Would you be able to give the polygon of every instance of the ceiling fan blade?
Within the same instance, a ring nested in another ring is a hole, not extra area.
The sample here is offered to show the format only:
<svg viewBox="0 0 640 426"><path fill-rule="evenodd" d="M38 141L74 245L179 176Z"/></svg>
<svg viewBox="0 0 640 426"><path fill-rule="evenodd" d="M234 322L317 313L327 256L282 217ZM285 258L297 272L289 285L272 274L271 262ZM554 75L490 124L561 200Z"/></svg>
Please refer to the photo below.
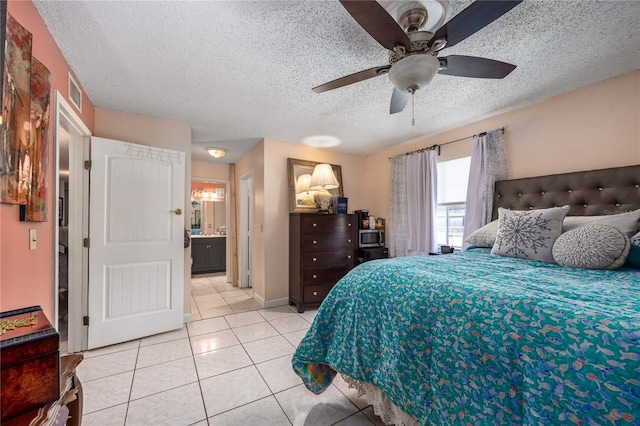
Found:
<svg viewBox="0 0 640 426"><path fill-rule="evenodd" d="M386 74L391 67L391 65L386 65L372 68L339 78L321 85L313 88L312 90L317 93L321 93L358 82L384 74Z"/></svg>
<svg viewBox="0 0 640 426"><path fill-rule="evenodd" d="M447 42L445 47L451 47L488 25L503 15L522 2L522 0L517 1L476 1L455 16L438 30L428 44L430 47L437 39L446 38Z"/></svg>
<svg viewBox="0 0 640 426"><path fill-rule="evenodd" d="M408 92L404 92L394 88L391 99L390 108L390 114L394 114L403 111L407 104L411 96Z"/></svg>
<svg viewBox="0 0 640 426"><path fill-rule="evenodd" d="M439 69L438 73L446 75L466 77L476 78L499 79L504 78L514 70L516 66L511 64L495 60L484 58L468 56L452 55L447 57L437 58L447 62L447 69Z"/></svg>
<svg viewBox="0 0 640 426"><path fill-rule="evenodd" d="M402 29L380 4L373 0L340 0L341 4L356 21L366 31L379 43L388 50L392 50L395 46L400 45L404 46L409 51L410 41L408 37Z"/></svg>

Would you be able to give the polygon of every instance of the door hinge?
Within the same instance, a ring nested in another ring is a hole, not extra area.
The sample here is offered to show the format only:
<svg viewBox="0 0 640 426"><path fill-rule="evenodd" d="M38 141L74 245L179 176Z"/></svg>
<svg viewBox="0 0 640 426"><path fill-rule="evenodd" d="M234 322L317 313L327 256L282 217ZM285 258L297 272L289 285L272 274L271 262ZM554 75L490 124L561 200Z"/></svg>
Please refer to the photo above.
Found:
<svg viewBox="0 0 640 426"><path fill-rule="evenodd" d="M88 326L89 326L89 316L83 316L83 325Z"/></svg>
<svg viewBox="0 0 640 426"><path fill-rule="evenodd" d="M92 161L91 160L88 160L84 161L84 169L86 170L90 170L92 165Z"/></svg>
<svg viewBox="0 0 640 426"><path fill-rule="evenodd" d="M88 248L90 247L90 238L84 238L83 241L83 247Z"/></svg>

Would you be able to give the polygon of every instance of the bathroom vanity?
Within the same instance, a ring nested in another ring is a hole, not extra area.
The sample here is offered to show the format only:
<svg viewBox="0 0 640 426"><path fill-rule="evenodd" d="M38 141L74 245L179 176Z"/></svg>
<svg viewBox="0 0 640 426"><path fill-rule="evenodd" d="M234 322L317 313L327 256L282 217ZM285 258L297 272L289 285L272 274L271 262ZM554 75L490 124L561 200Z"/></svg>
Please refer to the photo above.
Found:
<svg viewBox="0 0 640 426"><path fill-rule="evenodd" d="M192 235L191 242L192 264L192 274L218 272L222 272L226 271L226 235L205 236L201 235Z"/></svg>

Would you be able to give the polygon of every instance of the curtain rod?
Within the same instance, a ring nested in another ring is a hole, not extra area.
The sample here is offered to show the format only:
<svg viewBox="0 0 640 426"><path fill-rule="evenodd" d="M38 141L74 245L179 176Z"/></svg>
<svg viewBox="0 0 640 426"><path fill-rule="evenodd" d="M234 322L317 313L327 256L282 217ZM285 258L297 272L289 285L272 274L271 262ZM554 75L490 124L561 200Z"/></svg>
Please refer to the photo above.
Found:
<svg viewBox="0 0 640 426"><path fill-rule="evenodd" d="M440 155L440 150L441 146L442 146L457 142L478 136L485 136L487 132L486 131L480 133L464 137L454 140L439 144L435 144L431 146L424 148L411 151L404 153L404 155L410 155L430 150L438 149L438 155ZM503 135L505 131L506 126L500 128ZM392 157L389 157L390 161ZM401 153L397 155L402 155Z"/></svg>

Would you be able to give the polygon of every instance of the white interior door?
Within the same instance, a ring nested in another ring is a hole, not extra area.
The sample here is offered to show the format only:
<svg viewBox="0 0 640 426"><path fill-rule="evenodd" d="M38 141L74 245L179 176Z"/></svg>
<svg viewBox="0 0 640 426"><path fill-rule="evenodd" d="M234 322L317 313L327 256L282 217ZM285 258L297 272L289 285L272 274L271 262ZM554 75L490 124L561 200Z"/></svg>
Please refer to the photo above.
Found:
<svg viewBox="0 0 640 426"><path fill-rule="evenodd" d="M89 283L88 323L88 349L100 347L180 328L183 322L184 251L183 245L185 172L185 153L99 138L91 138Z"/></svg>

